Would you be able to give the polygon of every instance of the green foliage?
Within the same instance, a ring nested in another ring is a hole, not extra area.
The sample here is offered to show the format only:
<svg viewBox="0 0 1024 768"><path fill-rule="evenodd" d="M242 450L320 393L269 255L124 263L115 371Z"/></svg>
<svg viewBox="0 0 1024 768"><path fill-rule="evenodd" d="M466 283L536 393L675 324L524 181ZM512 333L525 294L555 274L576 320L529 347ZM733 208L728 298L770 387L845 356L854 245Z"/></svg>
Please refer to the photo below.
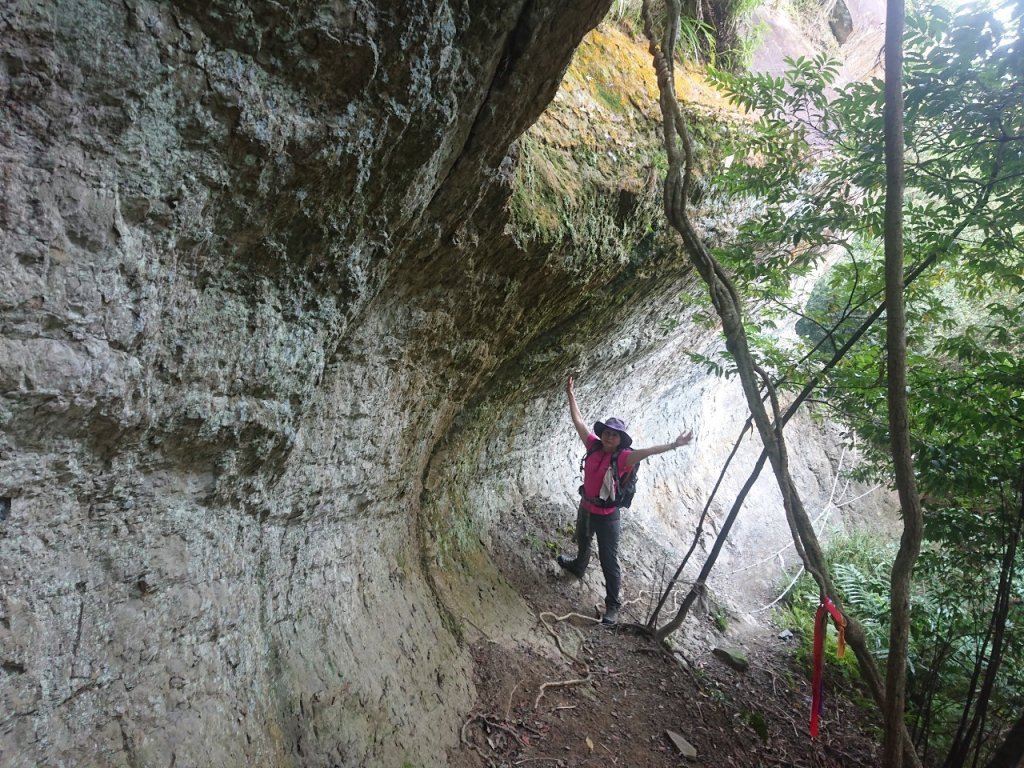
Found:
<svg viewBox="0 0 1024 768"><path fill-rule="evenodd" d="M855 614L864 627L868 644L879 659L886 658L888 635L888 569L895 551L893 545L863 534L851 534L834 540L825 552L827 563L844 608ZM815 612L819 604L818 587L809 575L803 574L789 593L785 606L776 617L777 623L794 631L801 639L797 656L810 670ZM838 657L838 635L831 625L826 642L826 662L832 670L850 682L858 682L860 678L856 661L851 653Z"/></svg>
<svg viewBox="0 0 1024 768"><path fill-rule="evenodd" d="M628 214L623 212L621 190L609 188L608 180L602 176L601 165L605 160L599 159L592 148L580 144L570 152L548 144L540 137L528 132L520 141L521 158L510 203L514 224L513 233L524 247L532 240L573 246L564 249L567 269L572 273L588 275L601 265L618 272L624 264L641 264L650 254L650 245L659 208L656 190L645 190L637 194ZM599 98L602 92L612 99L611 91L598 91ZM643 158L629 158L639 166Z"/></svg>
<svg viewBox="0 0 1024 768"><path fill-rule="evenodd" d="M917 483L925 501L925 542L913 600L908 698L912 723L925 755L947 751L966 703L977 707L979 691L971 676L991 663L996 594L1019 594L1024 580L1018 561L1006 568L1020 534L1024 461L1024 153L1024 51L1021 44L1022 5L1014 5L1002 15L980 5L954 13L938 8L908 20L905 56L906 177L903 242L908 262L906 282L909 409ZM750 199L754 212L734 241L721 244L716 253L765 312L748 332L760 359L790 389L817 380L816 398L850 424L868 461L865 471L889 479L885 321L864 327L883 299L884 164L882 81L846 85L830 95L837 68L825 58L792 60L785 77L715 75L732 100L760 115L750 132L732 134L734 163L712 181L721 193ZM879 658L886 657L889 554L862 545L867 560L848 546L829 552L831 572L844 603L865 625ZM977 737L982 757L1017 711L1024 688L1024 644L1013 630L1022 620L1020 604L1009 602L1005 641L985 728ZM818 598L816 586L799 585L787 611L788 620L808 628ZM768 329L801 306L798 340L782 343ZM823 274L805 303L790 290L795 277ZM823 371L822 364L856 336L860 339L835 366Z"/></svg>
<svg viewBox="0 0 1024 768"><path fill-rule="evenodd" d="M542 554L548 556L555 556L560 552L561 548L558 542L549 538L542 539L534 533L531 533L526 535L526 541L531 551L537 554Z"/></svg>
<svg viewBox="0 0 1024 768"><path fill-rule="evenodd" d="M754 25L751 20L755 10L762 5L762 0L715 0L710 4L711 12L715 26L715 49L719 55L708 60L714 66L717 59L723 69L734 71L744 71L748 69L754 51L761 41L768 26L764 22Z"/></svg>
<svg viewBox="0 0 1024 768"><path fill-rule="evenodd" d="M678 318L674 316L667 316L658 321L658 328L663 336L668 336L678 328L680 324L680 322Z"/></svg>
<svg viewBox="0 0 1024 768"><path fill-rule="evenodd" d="M675 56L683 61L715 63L719 58L727 69L744 69L752 57L752 52L763 36L765 25L752 26L745 38L739 34L739 29L748 25L755 10L762 4L762 0L731 0L727 2L715 2L711 6L695 7L699 17L682 15L676 34ZM642 0L613 0L608 17L635 36L643 36ZM653 2L652 9L656 27L663 18L663 3ZM656 36L660 39L662 30L656 28ZM710 19L706 14L710 9Z"/></svg>
<svg viewBox="0 0 1024 768"><path fill-rule="evenodd" d="M907 49L907 112L908 170L905 247L914 267L929 267L907 288L909 343L918 388L945 381L949 369L962 365L952 353L974 321L977 327L975 347L993 342L1009 355L1021 347L1020 294L1024 272L1020 179L1024 173L1024 86L1020 77L1022 55L997 35L998 22L989 14L969 10L960 18L939 10L933 18L911 21ZM744 78L717 72L716 80L736 103L761 114L752 134L735 134L732 155L740 160L714 180L721 192L756 199L759 207L734 240L715 251L753 299L765 305L760 322L764 329L795 308L789 289L794 277L809 274L827 260L836 262L811 294L799 326L805 347L781 347L765 332L759 355L795 387L800 385L851 336L881 300L883 281L881 250L884 177L880 81L849 86L831 101L826 95L837 70L826 58L793 60L786 79L762 75ZM883 334L881 328L870 331L856 351L822 383L825 399L848 414L871 444L884 446L888 435L879 407L884 401L885 372ZM977 28L991 30L989 36L974 34ZM921 416L938 413L923 405ZM925 357L939 354L938 367Z"/></svg>
<svg viewBox="0 0 1024 768"><path fill-rule="evenodd" d="M991 536L981 534L981 530L994 523L980 515L965 515L960 509L953 514L966 541L965 547L930 547L923 554L917 571L926 593L914 618L918 638L916 656L919 662L911 671L907 693L917 702L929 701L929 708L916 707L912 718L920 731L924 722L931 721L930 730L935 734L931 741L932 748L944 753L961 712L966 692L971 690L971 676L979 659L986 661L991 651L987 630L991 620L992 598L997 588L998 570L983 565L991 555ZM1024 642L1016 630L1024 617L1019 605L1011 608L1007 623L1006 644L997 684L989 706L997 712L1019 714L1019 703L1024 694ZM1018 565L1014 581L1021 585L1024 572ZM970 517L976 517L972 526L964 525ZM945 517L953 510L946 510L938 517Z"/></svg>
<svg viewBox="0 0 1024 768"><path fill-rule="evenodd" d="M728 613L723 609L719 607L716 607L712 616L715 627L720 632L725 633L728 628Z"/></svg>
<svg viewBox="0 0 1024 768"><path fill-rule="evenodd" d="M642 8L642 0L614 0L609 11L609 18L616 22L621 24L636 35L642 34L643 22L641 10Z"/></svg>
<svg viewBox="0 0 1024 768"><path fill-rule="evenodd" d="M751 728L759 737L763 742L767 742L769 735L767 723L762 713L755 711L742 711L738 716L743 725Z"/></svg>
<svg viewBox="0 0 1024 768"><path fill-rule="evenodd" d="M681 18L678 32L676 54L681 60L694 62L706 60L714 64L716 47L715 29L709 23L690 18Z"/></svg>
<svg viewBox="0 0 1024 768"><path fill-rule="evenodd" d="M844 262L829 271L815 283L801 315L796 325L796 330L811 348L816 362L829 359L850 340L853 334L868 318L871 308L857 298L865 292L861 276L862 271L855 266L848 269ZM849 245L852 265L877 262L882 258L875 241L862 241L855 236ZM874 289L881 291L881 285Z"/></svg>
<svg viewBox="0 0 1024 768"><path fill-rule="evenodd" d="M751 26L747 32L737 40L737 46L733 56L735 63L735 68L740 71L749 71L755 52L763 45L770 28L765 21L761 21Z"/></svg>
<svg viewBox="0 0 1024 768"><path fill-rule="evenodd" d="M708 376L712 376L718 378L731 378L736 372L734 364L728 363L723 359L721 360L698 353L690 351L685 353L691 364L702 368Z"/></svg>
<svg viewBox="0 0 1024 768"><path fill-rule="evenodd" d="M950 736L954 732L976 657L986 650L982 641L990 610L989 599L994 587L992 569L979 568L976 560L953 550L930 546L921 558L912 602L908 689L913 724L920 726L925 717L930 718L930 750L942 753L948 748ZM881 663L887 656L889 601L888 570L895 550L893 544L856 534L835 540L826 551L826 558L844 610L857 617L864 627L869 645ZM796 655L810 675L814 618L819 599L817 584L806 574L797 581L775 620L802 637ZM991 706L1011 720L1024 689L1024 657L1021 653L1022 638L1011 632L1001 682L995 691ZM860 681L859 673L852 654L837 658L837 633L830 625L825 654L827 672L853 685ZM1015 627L1022 618L1019 608L1011 620Z"/></svg>

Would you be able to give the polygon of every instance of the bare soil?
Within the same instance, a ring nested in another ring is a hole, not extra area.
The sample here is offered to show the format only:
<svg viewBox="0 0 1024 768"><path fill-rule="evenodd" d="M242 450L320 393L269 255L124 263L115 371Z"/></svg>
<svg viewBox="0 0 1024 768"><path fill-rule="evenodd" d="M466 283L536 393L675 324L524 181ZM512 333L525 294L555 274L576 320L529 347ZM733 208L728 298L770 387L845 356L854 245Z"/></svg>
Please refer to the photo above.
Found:
<svg viewBox="0 0 1024 768"><path fill-rule="evenodd" d="M578 614L558 621L579 608L571 603L570 576L551 577L549 585L534 583L535 593L526 595L536 609L541 632L558 634L560 652L553 657L523 643L510 647L484 638L474 645L475 682L480 698L461 729L462 747L451 752L449 765L458 768L521 766L622 766L652 768L684 766L770 766L866 768L879 765L874 723L853 705L837 679L826 682L826 710L817 739L809 737L810 670L797 667L794 661L795 639L781 640L775 627L745 628L743 638L723 638L723 645L741 645L750 664L746 672L738 672L715 657L709 648L688 659L648 637L625 609L624 621L613 628ZM668 730L677 733L696 749L696 757L684 758L668 736Z"/></svg>

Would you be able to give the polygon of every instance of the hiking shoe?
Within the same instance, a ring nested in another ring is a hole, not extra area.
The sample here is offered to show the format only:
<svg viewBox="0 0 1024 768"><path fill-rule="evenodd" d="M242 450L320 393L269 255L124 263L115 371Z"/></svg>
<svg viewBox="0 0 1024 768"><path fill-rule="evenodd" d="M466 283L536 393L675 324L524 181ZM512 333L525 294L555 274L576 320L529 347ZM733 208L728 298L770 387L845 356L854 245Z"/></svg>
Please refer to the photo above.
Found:
<svg viewBox="0 0 1024 768"><path fill-rule="evenodd" d="M559 555L557 558L557 562L560 567L568 571L578 578L582 578L582 574L577 570L575 560L567 558L563 555Z"/></svg>
<svg viewBox="0 0 1024 768"><path fill-rule="evenodd" d="M618 613L618 607L607 607L604 615L601 620L601 623L607 625L613 625L617 623Z"/></svg>

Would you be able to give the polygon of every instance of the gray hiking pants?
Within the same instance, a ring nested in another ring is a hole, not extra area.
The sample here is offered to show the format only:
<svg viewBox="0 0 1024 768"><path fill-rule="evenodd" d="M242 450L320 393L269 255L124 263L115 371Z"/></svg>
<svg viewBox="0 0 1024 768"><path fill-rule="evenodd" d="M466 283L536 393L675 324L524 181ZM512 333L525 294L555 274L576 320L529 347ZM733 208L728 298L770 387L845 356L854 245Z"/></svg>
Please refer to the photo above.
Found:
<svg viewBox="0 0 1024 768"><path fill-rule="evenodd" d="M606 585L606 595L605 602L607 608L620 608L619 592L620 588L620 569L618 559L618 552L620 533L620 510L616 509L608 515L600 515L589 512L581 504L578 510L576 528L576 539L578 550L573 569L582 577L590 560L592 540L596 534L600 562Z"/></svg>

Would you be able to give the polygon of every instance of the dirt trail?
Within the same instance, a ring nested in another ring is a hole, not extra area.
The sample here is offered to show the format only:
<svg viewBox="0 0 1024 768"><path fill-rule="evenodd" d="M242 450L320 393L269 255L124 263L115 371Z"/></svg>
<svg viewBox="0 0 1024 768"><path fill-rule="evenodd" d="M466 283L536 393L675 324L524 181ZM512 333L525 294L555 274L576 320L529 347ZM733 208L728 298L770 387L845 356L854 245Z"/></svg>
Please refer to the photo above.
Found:
<svg viewBox="0 0 1024 768"><path fill-rule="evenodd" d="M781 640L773 627L743 627L742 636L721 637L722 644L742 647L751 665L746 672L737 672L714 657L709 648L690 657L671 653L624 622L612 629L577 617L560 622L548 621L557 631L567 652L579 659L580 663L521 644L511 646L481 637L473 647L478 702L462 728L463 746L450 754L450 766L461 768L546 765L563 767L616 766L661 768L671 766L803 766L868 767L878 765L875 739L868 718L851 704L838 679L826 680L826 710L819 739L810 740L807 721L810 697L809 671L793 663L794 640ZM570 578L556 575L526 596L539 615L546 611L558 617L580 609L571 600L578 594ZM684 758L666 735L670 730L682 735L696 750L696 758ZM573 679L585 681L566 685L550 685ZM547 632L538 618L539 631Z"/></svg>

